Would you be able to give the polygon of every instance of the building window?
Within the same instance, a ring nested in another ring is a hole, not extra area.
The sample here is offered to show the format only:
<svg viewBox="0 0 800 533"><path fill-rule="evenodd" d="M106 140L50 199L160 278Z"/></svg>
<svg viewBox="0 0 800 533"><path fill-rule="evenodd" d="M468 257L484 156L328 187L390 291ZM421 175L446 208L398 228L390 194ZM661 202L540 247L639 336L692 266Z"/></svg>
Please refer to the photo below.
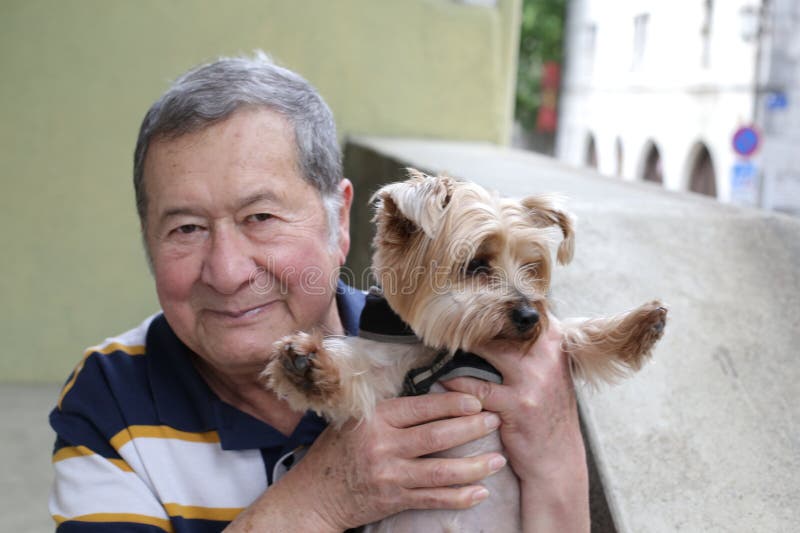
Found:
<svg viewBox="0 0 800 533"><path fill-rule="evenodd" d="M658 149L653 142L649 142L645 152L644 166L642 174L642 180L651 182L663 183L663 174L661 157Z"/></svg>
<svg viewBox="0 0 800 533"><path fill-rule="evenodd" d="M594 69L595 56L597 33L597 27L595 23L586 24L583 46L583 56L586 62L586 67L585 71L588 78L592 77Z"/></svg>
<svg viewBox="0 0 800 533"><path fill-rule="evenodd" d="M710 68L710 62L711 37L712 27L713 0L704 0L704 16L701 28L702 48L702 68Z"/></svg>
<svg viewBox="0 0 800 533"><path fill-rule="evenodd" d="M694 156L692 157L689 176L689 189L694 192L713 197L717 197L715 171L709 150L705 144L701 143L693 149Z"/></svg>
<svg viewBox="0 0 800 533"><path fill-rule="evenodd" d="M649 14L645 13L634 16L634 35L632 63L632 70L639 70L643 62L645 52L647 37L647 29L649 18Z"/></svg>

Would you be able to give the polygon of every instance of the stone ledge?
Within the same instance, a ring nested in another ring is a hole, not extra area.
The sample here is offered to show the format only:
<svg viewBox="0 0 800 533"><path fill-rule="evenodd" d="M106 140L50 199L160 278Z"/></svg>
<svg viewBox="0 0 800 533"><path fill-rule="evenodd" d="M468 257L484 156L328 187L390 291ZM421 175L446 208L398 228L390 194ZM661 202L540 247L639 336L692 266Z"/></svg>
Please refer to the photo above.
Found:
<svg viewBox="0 0 800 533"><path fill-rule="evenodd" d="M633 378L595 393L579 391L582 413L616 528L619 532L704 531L794 531L800 519L800 411L796 402L800 372L800 363L796 356L800 342L800 220L780 214L728 206L698 195L666 191L652 184L622 182L527 152L485 144L406 139L359 137L350 139L346 151L346 174L358 187L354 216L353 269L363 268L368 260L369 216L363 203L380 184L401 178L401 167L410 166L469 179L513 197L538 192L559 192L568 196L567 207L578 215L576 258L570 266L554 271L554 290L560 316L582 316L620 311L658 296L671 307L667 333L655 353L654 362Z"/></svg>

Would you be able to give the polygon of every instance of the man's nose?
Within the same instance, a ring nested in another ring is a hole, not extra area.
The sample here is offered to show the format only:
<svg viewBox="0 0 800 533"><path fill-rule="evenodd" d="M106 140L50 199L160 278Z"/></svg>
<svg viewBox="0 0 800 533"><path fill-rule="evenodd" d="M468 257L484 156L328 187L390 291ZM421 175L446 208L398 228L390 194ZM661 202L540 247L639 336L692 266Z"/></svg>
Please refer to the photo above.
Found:
<svg viewBox="0 0 800 533"><path fill-rule="evenodd" d="M250 244L247 239L233 228L221 228L212 232L210 243L204 262L201 274L201 280L219 293L228 295L236 293L243 285L249 283L250 278L256 267Z"/></svg>

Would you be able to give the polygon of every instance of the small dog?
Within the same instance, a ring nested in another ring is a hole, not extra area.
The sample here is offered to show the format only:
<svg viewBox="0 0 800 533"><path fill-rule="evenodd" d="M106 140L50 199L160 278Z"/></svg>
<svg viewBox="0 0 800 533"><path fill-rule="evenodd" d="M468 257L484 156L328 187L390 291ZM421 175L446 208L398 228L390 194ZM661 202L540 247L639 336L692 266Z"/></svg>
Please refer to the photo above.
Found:
<svg viewBox="0 0 800 533"><path fill-rule="evenodd" d="M388 307L408 326L404 332L364 331L366 313L362 314L362 330L358 337L344 337L302 332L280 339L261 378L297 411L314 410L338 426L351 418L369 418L377 401L404 393L424 393L434 381L455 375L473 375L495 380L496 371L470 363L453 363L466 357L459 351L471 351L494 341L508 341L529 347L555 318L548 306L555 229L561 232L556 257L561 265L570 262L574 248L574 218L557 207L550 196L531 196L518 201L499 197L474 184L442 176L432 177L409 168L410 179L384 186L373 197L377 230L373 245L372 268ZM626 313L600 318L561 321L564 351L571 359L573 375L591 384L611 382L641 368L664 331L667 310L655 300ZM368 527L372 531L520 531L518 481L508 466L484 481L491 494L489 501L466 511L407 511ZM498 433L438 455L456 457L503 450ZM433 391L444 390L434 383Z"/></svg>

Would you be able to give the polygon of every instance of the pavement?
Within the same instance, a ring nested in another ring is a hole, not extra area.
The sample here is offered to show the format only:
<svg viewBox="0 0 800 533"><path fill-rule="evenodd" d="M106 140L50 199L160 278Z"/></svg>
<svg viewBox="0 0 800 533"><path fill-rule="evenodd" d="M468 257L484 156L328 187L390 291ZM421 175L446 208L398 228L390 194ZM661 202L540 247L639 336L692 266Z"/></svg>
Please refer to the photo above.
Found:
<svg viewBox="0 0 800 533"><path fill-rule="evenodd" d="M0 479L0 514L3 518L3 530L12 533L40 533L54 530L54 523L48 512L47 503L52 476L50 459L55 437L47 422L48 413L56 403L61 385L51 384L28 385L0 383L0 426L6 428L0 442L0 465L2 472Z"/></svg>

